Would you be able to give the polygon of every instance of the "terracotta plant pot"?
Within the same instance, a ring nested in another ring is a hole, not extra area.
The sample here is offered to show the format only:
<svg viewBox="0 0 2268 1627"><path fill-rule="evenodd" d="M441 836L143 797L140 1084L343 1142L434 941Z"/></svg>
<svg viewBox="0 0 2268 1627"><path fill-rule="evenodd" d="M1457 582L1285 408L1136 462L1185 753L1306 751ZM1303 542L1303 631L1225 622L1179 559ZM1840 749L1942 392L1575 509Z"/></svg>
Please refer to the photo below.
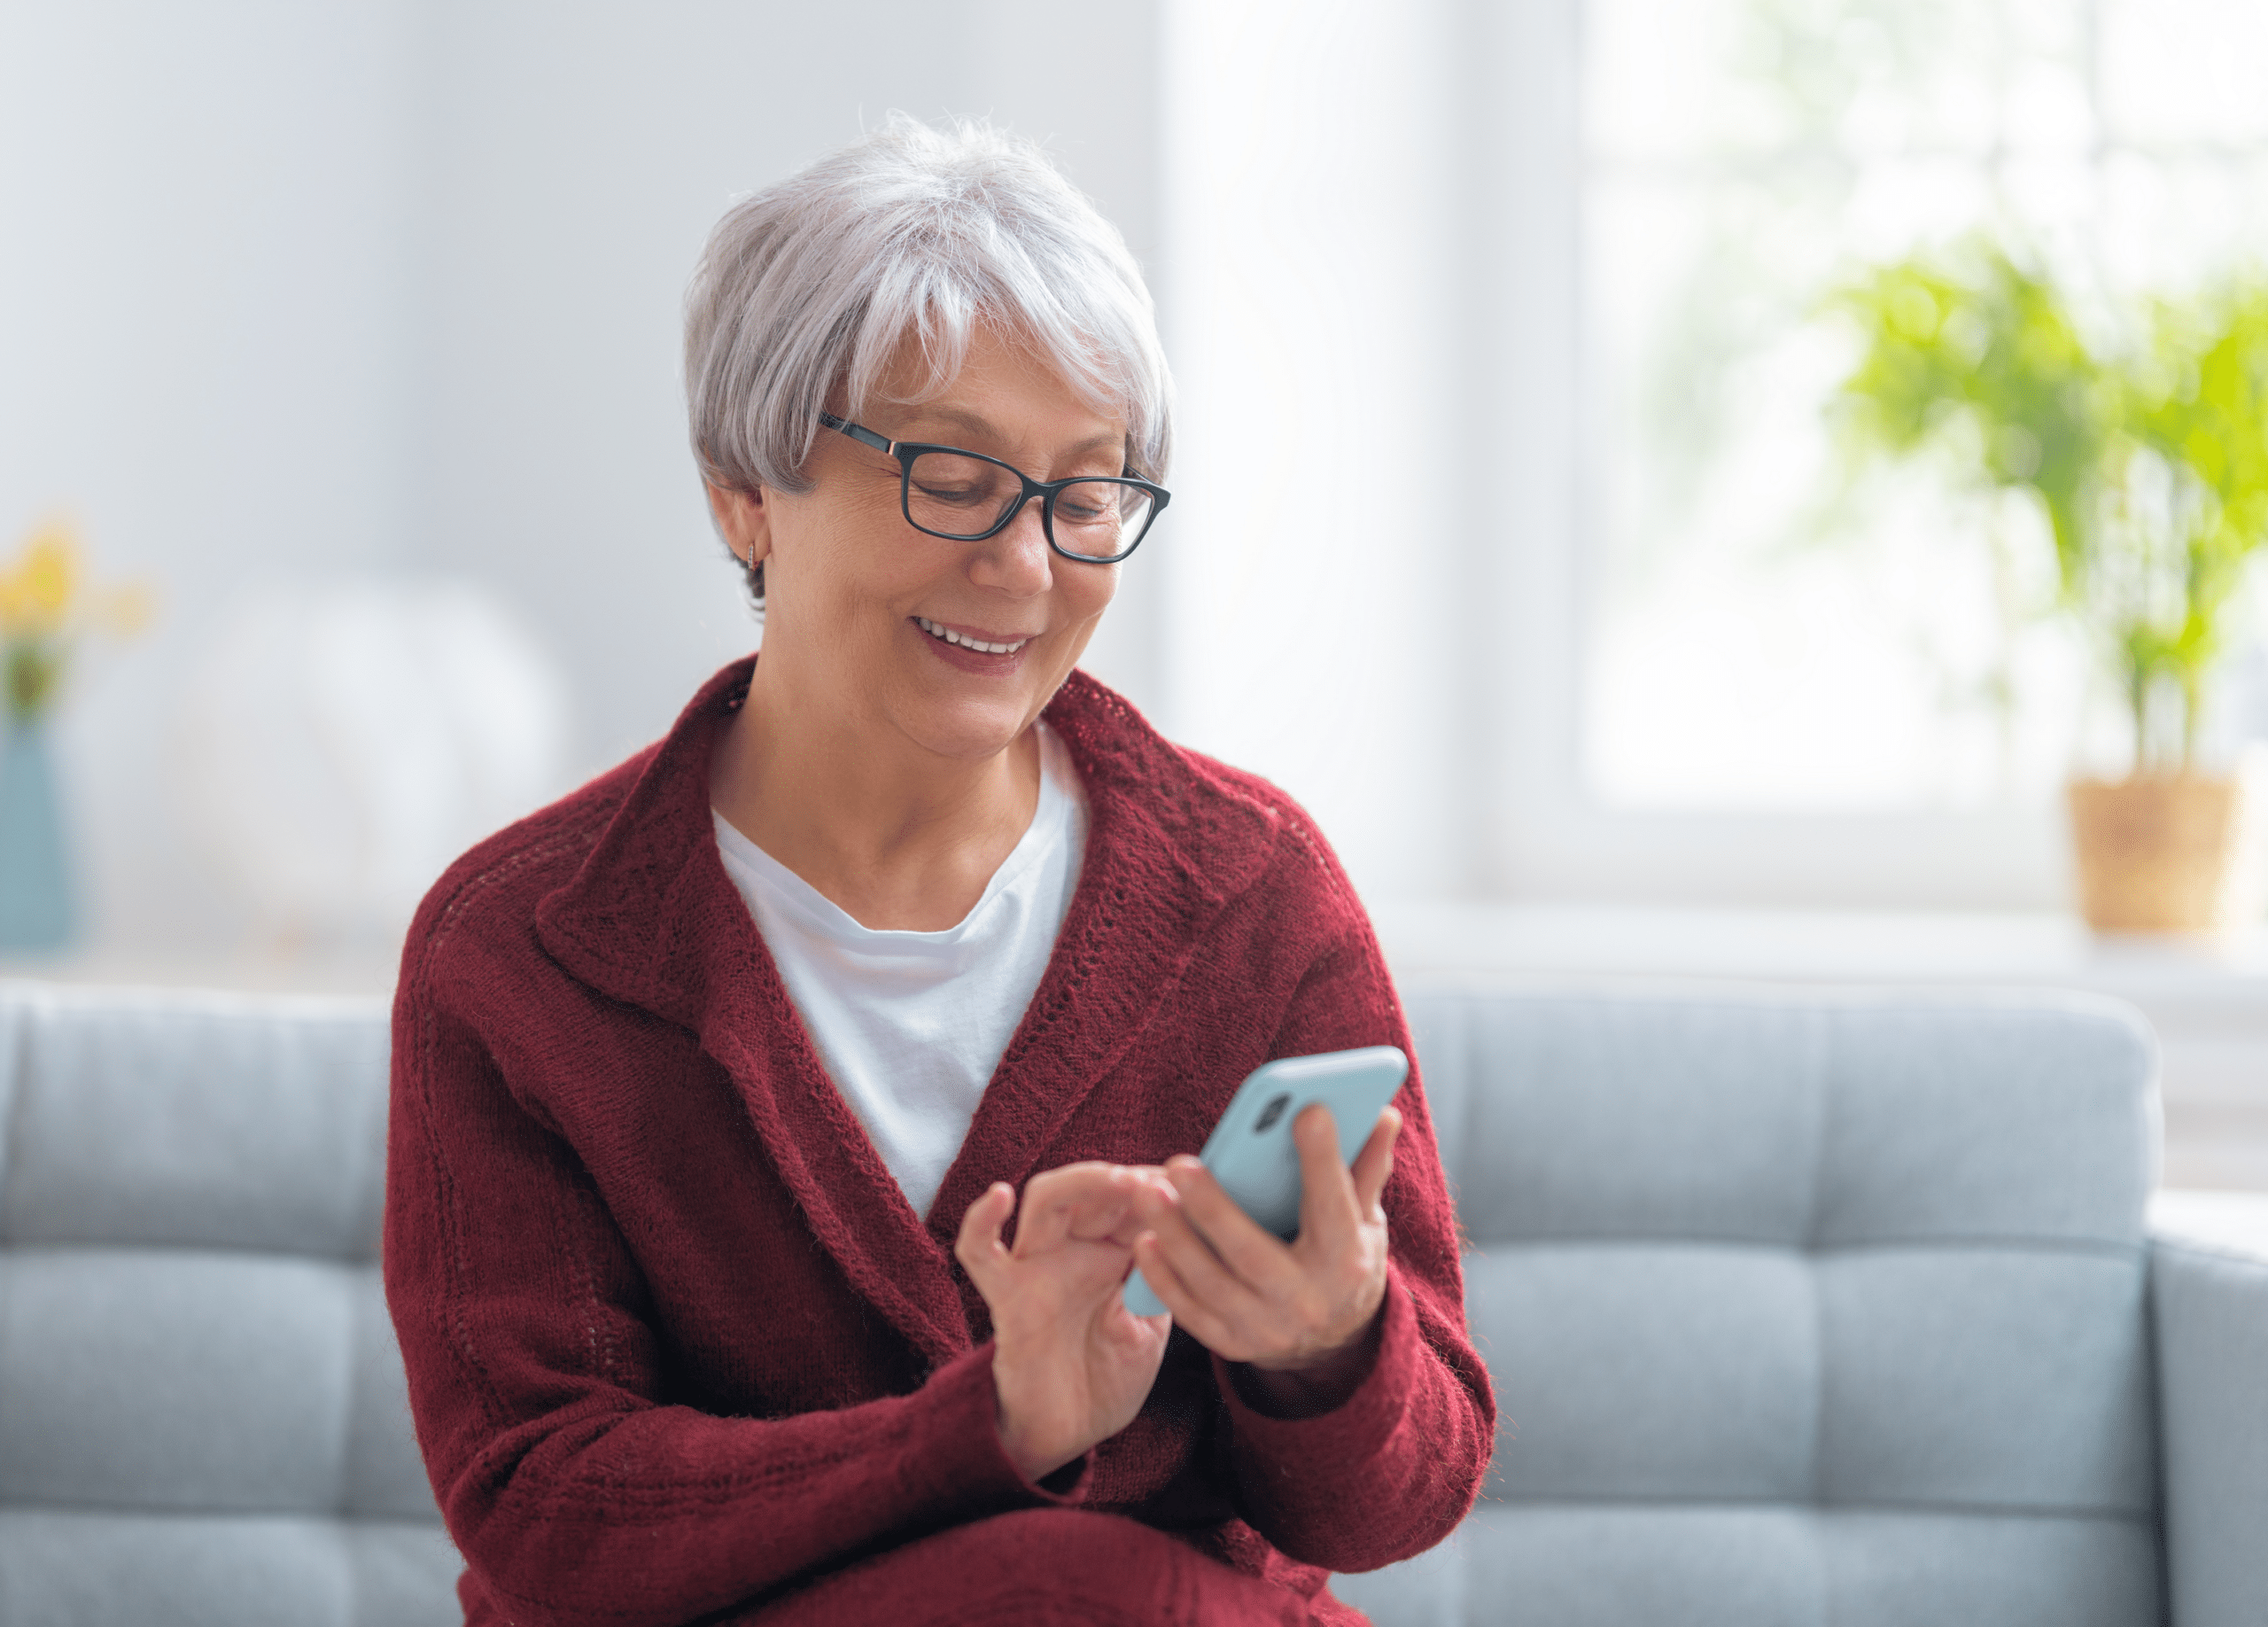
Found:
<svg viewBox="0 0 2268 1627"><path fill-rule="evenodd" d="M2235 778L2185 775L2138 777L2117 782L2075 779L2069 787L2082 915L2099 931L2204 932L2230 926L2236 910L2235 885L2246 821L2241 782Z"/></svg>

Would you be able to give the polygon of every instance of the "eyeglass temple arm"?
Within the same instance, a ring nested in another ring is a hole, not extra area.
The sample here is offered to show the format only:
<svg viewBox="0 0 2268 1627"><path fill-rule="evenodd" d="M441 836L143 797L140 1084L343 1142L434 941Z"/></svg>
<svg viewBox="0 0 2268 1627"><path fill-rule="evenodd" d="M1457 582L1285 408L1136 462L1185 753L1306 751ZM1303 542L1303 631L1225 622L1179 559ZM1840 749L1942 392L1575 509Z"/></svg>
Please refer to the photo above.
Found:
<svg viewBox="0 0 2268 1627"><path fill-rule="evenodd" d="M895 455L897 443L869 429L825 412L817 414L818 421L826 427L832 429L887 455Z"/></svg>

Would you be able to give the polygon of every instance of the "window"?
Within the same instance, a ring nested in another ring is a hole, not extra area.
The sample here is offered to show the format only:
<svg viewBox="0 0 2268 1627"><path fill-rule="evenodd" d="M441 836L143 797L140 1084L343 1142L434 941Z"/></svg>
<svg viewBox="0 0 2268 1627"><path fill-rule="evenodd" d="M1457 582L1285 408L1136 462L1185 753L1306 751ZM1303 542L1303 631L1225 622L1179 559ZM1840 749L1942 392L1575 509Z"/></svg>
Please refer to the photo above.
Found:
<svg viewBox="0 0 2268 1627"><path fill-rule="evenodd" d="M2053 907L2070 897L2058 790L2086 717L2085 664L2060 633L2022 617L2041 588L2020 513L1957 502L1915 473L1878 481L1835 512L1821 403L1850 343L1816 309L1839 273L1988 224L2022 231L2090 287L2187 290L2268 238L2268 8L2194 0L1174 0L1167 7L1164 312L1184 403L1171 531L1147 562L1161 652L1156 711L1173 734L1273 777L1309 805L1370 896L1957 907Z"/></svg>
<svg viewBox="0 0 2268 1627"><path fill-rule="evenodd" d="M1581 179L1587 585L1581 748L1587 789L1610 807L1779 812L2047 806L2075 761L2121 770L2127 748L2117 696L2092 691L2086 655L2069 631L2039 620L2055 587L2044 523L2023 498L1989 503L1913 467L1850 487L1821 410L1854 352L1821 300L1855 269L1985 231L2039 259L2109 323L2137 292L2182 293L2243 262L2268 262L2268 9L2206 0L1585 0Z"/></svg>

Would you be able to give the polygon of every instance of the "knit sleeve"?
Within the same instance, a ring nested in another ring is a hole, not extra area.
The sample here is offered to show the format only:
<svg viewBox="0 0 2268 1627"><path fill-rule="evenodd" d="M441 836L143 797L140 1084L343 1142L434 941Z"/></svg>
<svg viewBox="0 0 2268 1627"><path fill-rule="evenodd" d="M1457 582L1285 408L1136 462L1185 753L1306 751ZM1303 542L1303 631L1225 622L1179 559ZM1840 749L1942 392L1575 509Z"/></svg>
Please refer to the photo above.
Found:
<svg viewBox="0 0 2268 1627"><path fill-rule="evenodd" d="M1301 982L1270 1053L1281 1057L1386 1043L1412 1054L1411 1073L1394 1102L1405 1120L1382 1203L1388 1218L1389 1279L1374 1362L1355 1392L1328 1413L1293 1421L1266 1416L1247 1403L1228 1364L1217 1364L1230 1427L1230 1450L1241 1515L1285 1555L1337 1571L1365 1571L1410 1556L1438 1543L1465 1516L1478 1493L1495 1443L1495 1402L1487 1371L1467 1336L1456 1221L1406 1021L1366 916L1319 835L1295 814L1289 843L1302 861L1275 907L1330 924L1323 946Z"/></svg>
<svg viewBox="0 0 2268 1627"><path fill-rule="evenodd" d="M1024 1481L998 1444L989 1343L945 1364L913 1393L779 1419L720 1416L668 1400L669 1377L633 1254L567 1143L517 1102L474 1024L447 1011L407 969L396 1011L384 1251L386 1289L405 1357L416 1430L448 1530L501 1616L540 1627L680 1623L762 1595L829 1562L1001 1511L1079 1501L1084 1478L1059 1497Z"/></svg>

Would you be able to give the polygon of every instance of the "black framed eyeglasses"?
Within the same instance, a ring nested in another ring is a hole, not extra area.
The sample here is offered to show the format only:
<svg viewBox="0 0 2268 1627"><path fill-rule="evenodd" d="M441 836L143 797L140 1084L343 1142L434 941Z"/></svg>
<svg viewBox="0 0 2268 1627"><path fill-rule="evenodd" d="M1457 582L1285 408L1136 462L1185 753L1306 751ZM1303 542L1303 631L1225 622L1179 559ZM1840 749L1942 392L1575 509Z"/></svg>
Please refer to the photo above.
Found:
<svg viewBox="0 0 2268 1627"><path fill-rule="evenodd" d="M1048 545L1060 555L1082 563L1112 564L1132 554L1171 496L1163 487L1131 477L1077 477L1049 482L1036 481L998 458L949 446L895 441L857 424L821 411L818 423L897 459L901 466L901 506L907 522L928 534L955 541L982 541L1003 531L1035 496L1042 501L1042 525Z"/></svg>

